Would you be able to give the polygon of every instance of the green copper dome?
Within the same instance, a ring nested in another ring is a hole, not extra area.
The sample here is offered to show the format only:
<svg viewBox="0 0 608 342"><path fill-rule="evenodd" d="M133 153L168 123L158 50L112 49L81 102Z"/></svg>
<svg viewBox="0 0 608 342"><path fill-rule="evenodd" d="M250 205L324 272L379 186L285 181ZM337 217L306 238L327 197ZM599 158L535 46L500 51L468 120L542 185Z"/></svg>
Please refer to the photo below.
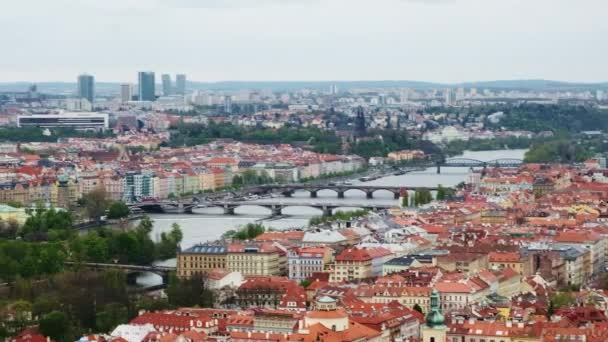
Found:
<svg viewBox="0 0 608 342"><path fill-rule="evenodd" d="M440 308L439 299L439 295L435 288L433 290L430 298L431 300L431 307L429 312L426 317L426 324L428 327L435 328L443 327L445 322L445 318L441 312Z"/></svg>

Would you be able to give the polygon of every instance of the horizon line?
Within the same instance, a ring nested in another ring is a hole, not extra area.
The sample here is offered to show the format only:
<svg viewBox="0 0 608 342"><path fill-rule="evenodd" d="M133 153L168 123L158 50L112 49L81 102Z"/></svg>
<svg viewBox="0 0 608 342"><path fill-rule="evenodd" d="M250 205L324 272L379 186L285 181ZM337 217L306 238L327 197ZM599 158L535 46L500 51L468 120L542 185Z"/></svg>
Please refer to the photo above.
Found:
<svg viewBox="0 0 608 342"><path fill-rule="evenodd" d="M206 84L229 83L333 83L354 83L377 82L403 82L422 83L444 85L472 84L477 83L506 82L552 82L559 83L582 84L592 85L599 84L608 84L608 80L604 81L568 81L556 79L532 78L518 78L516 79L496 79L486 80L464 81L451 82L437 81L430 81L407 79L358 79L348 80L344 79L324 80L240 80L236 79L232 80L225 80L203 81L187 79L187 82ZM40 81L0 81L0 84L33 84L58 83L75 84L78 80L70 81L48 80L42 80ZM96 83L137 84L135 82L95 80ZM163 82L156 82L160 84Z"/></svg>

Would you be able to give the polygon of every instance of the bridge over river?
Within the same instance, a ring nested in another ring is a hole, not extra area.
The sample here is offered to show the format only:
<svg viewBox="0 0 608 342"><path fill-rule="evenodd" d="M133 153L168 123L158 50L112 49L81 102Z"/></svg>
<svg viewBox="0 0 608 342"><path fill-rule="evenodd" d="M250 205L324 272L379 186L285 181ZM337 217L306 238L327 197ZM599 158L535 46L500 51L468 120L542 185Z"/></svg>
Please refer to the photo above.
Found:
<svg viewBox="0 0 608 342"><path fill-rule="evenodd" d="M127 281L130 283L135 283L135 279L138 273L145 272L149 272L154 273L162 277L162 283L166 285L168 282L170 273L175 271L177 267L151 265L149 266L127 264L109 263L78 263L66 261L64 264L69 266L78 267L83 267L96 270L117 269L127 271Z"/></svg>
<svg viewBox="0 0 608 342"><path fill-rule="evenodd" d="M225 215L234 215L236 208L244 206L254 206L263 207L269 209L271 216L278 216L282 215L282 210L288 207L310 207L320 209L324 216L331 215L335 209L343 207L348 208L360 208L374 211L392 208L397 206L386 204L359 203L355 204L349 203L303 202L286 202L278 200L258 201L232 201L217 201L201 203L195 202L145 202L132 205L132 207L136 207L146 212L161 213L195 213L193 210L197 208L206 208L215 207L222 208Z"/></svg>
<svg viewBox="0 0 608 342"><path fill-rule="evenodd" d="M402 191L410 191L423 190L436 191L438 187L419 187L405 186L401 187L391 186L379 186L359 184L354 185L338 184L279 184L275 185L265 185L257 187L261 193L265 194L275 192L279 192L286 197L290 197L294 192L303 190L309 192L311 198L316 198L319 190L331 190L337 193L338 198L345 198L345 192L351 190L357 190L366 194L366 198L371 199L373 196L374 192L382 190L392 192L395 199L399 198Z"/></svg>

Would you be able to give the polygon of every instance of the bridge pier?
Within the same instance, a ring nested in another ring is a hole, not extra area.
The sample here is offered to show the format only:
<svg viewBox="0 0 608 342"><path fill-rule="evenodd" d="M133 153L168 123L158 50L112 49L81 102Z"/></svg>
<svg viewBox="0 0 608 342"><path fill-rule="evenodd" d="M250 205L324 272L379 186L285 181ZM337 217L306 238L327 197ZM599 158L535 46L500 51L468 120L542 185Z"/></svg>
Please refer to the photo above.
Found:
<svg viewBox="0 0 608 342"><path fill-rule="evenodd" d="M366 198L368 199L372 199L373 197L373 191L366 191Z"/></svg>
<svg viewBox="0 0 608 342"><path fill-rule="evenodd" d="M294 192L295 191L290 190L289 191L285 191L281 194L283 194L283 196L290 198L288 197L292 197L292 196Z"/></svg>
<svg viewBox="0 0 608 342"><path fill-rule="evenodd" d="M235 215L235 208L233 207L226 206L222 209L224 209L224 214L227 215Z"/></svg>
<svg viewBox="0 0 608 342"><path fill-rule="evenodd" d="M332 208L328 207L324 207L322 208L323 212L323 216L330 216L334 213L333 212Z"/></svg>
<svg viewBox="0 0 608 342"><path fill-rule="evenodd" d="M274 206L271 208L272 212L272 216L281 216L282 214L282 207L280 206Z"/></svg>
<svg viewBox="0 0 608 342"><path fill-rule="evenodd" d="M164 273L161 275L162 279L162 284L164 285L168 285L169 281L169 273Z"/></svg>
<svg viewBox="0 0 608 342"><path fill-rule="evenodd" d="M137 281L138 272L128 272L127 275L126 280L127 278L127 284L130 285L136 285Z"/></svg>
<svg viewBox="0 0 608 342"><path fill-rule="evenodd" d="M441 166L442 165L438 164L437 165L436 173L439 174L441 173Z"/></svg>
<svg viewBox="0 0 608 342"><path fill-rule="evenodd" d="M318 194L318 192L316 191L311 190L310 193L310 197L313 198L317 198Z"/></svg>
<svg viewBox="0 0 608 342"><path fill-rule="evenodd" d="M393 192L394 198L395 199L399 199L400 197L400 193L398 192Z"/></svg>
<svg viewBox="0 0 608 342"><path fill-rule="evenodd" d="M337 191L337 194L338 198L345 198L345 191Z"/></svg>

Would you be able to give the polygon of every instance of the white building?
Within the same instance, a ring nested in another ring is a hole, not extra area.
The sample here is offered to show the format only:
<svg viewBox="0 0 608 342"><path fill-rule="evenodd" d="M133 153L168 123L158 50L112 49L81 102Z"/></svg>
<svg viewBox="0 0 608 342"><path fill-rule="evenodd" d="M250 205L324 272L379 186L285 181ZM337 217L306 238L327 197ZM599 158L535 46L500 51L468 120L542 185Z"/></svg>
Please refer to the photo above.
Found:
<svg viewBox="0 0 608 342"><path fill-rule="evenodd" d="M106 113L84 112L64 112L57 114L48 114L20 115L17 119L17 127L36 127L49 128L62 127L80 129L105 129L109 128L109 115Z"/></svg>

